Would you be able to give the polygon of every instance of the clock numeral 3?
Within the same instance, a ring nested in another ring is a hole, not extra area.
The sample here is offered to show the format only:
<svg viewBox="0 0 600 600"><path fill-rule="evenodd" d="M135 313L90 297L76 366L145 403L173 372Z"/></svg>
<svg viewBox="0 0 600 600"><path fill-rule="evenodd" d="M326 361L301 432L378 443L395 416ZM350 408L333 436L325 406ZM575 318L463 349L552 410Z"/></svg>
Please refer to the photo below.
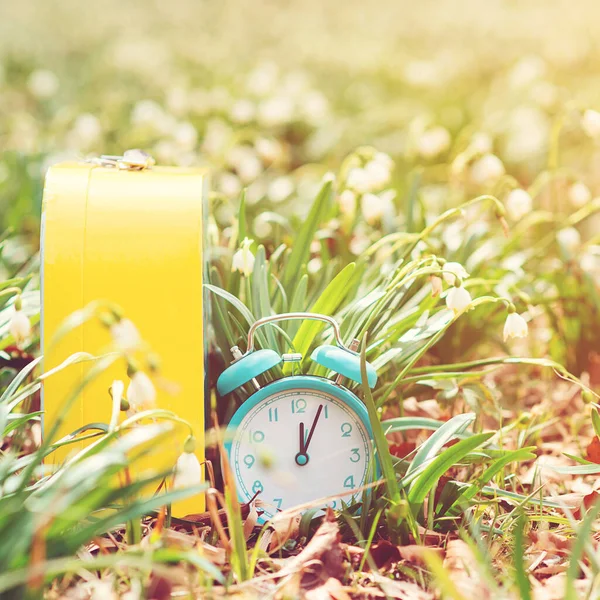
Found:
<svg viewBox="0 0 600 600"><path fill-rule="evenodd" d="M249 433L249 439L250 443L260 443L264 441L265 437L265 433L259 430L254 431L250 430Z"/></svg>
<svg viewBox="0 0 600 600"><path fill-rule="evenodd" d="M255 462L255 457L249 454L244 457L244 464L249 468L251 468Z"/></svg>
<svg viewBox="0 0 600 600"><path fill-rule="evenodd" d="M346 488L351 489L355 487L354 480L353 476L351 475L344 480L344 488Z"/></svg>
<svg viewBox="0 0 600 600"><path fill-rule="evenodd" d="M264 490L264 487L260 480L255 480L252 487L252 490L255 494Z"/></svg>
<svg viewBox="0 0 600 600"><path fill-rule="evenodd" d="M295 399L297 400L292 399L291 405L292 413L295 414L305 413L306 407L307 407L307 403L305 399Z"/></svg>
<svg viewBox="0 0 600 600"><path fill-rule="evenodd" d="M278 420L278 408L269 408L268 414L269 416L269 421L272 422L277 422Z"/></svg>
<svg viewBox="0 0 600 600"><path fill-rule="evenodd" d="M360 461L360 453L358 448L352 448L351 451L350 461L354 463L356 463Z"/></svg>
<svg viewBox="0 0 600 600"><path fill-rule="evenodd" d="M346 422L342 424L340 428L342 433L342 437L350 437L350 435L352 431L352 426L350 423Z"/></svg>

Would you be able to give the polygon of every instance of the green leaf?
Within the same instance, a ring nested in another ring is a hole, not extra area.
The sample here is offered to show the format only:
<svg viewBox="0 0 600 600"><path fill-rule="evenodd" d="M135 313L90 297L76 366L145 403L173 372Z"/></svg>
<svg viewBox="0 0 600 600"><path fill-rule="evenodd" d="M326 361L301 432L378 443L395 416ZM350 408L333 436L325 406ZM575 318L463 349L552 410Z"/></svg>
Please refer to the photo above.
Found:
<svg viewBox="0 0 600 600"><path fill-rule="evenodd" d="M513 565L515 573L515 580L517 584L519 592L519 597L523 600L531 600L531 587L528 575L525 568L525 559L524 552L525 548L524 539L524 529L527 522L527 519L524 513L521 513L518 518L514 534L513 561Z"/></svg>
<svg viewBox="0 0 600 600"><path fill-rule="evenodd" d="M599 413L597 408L594 407L592 410L592 422L593 426L596 436L600 437L600 413Z"/></svg>
<svg viewBox="0 0 600 600"><path fill-rule="evenodd" d="M354 274L356 266L355 263L350 263L333 279L325 289L317 301L314 303L309 312L323 314L329 316L334 314L348 292L350 282ZM293 340L295 350L303 355L303 362L307 361L309 357L307 355L312 343L319 331L323 326L321 322L307 320L303 322ZM292 373L292 363L285 363L283 371L286 376Z"/></svg>
<svg viewBox="0 0 600 600"><path fill-rule="evenodd" d="M306 263L310 254L310 245L314 238L319 225L324 219L328 211L332 197L333 185L333 181L327 180L323 185L316 197L311 209L300 230L295 238L292 250L281 279L282 284L288 293L292 292L293 286L299 276L302 272L303 267Z"/></svg>
<svg viewBox="0 0 600 600"><path fill-rule="evenodd" d="M474 413L468 413L461 415L457 415L445 423L420 446L406 473L408 476L422 465L428 462L435 456L436 456L443 446L456 437L464 432L467 427L475 420L476 416Z"/></svg>
<svg viewBox="0 0 600 600"><path fill-rule="evenodd" d="M460 441L456 444L447 449L433 460L423 471L410 487L408 494L408 499L412 506L420 505L424 501L431 489L435 486L442 475L474 449L482 445L494 435L491 431L487 433L476 434L469 438Z"/></svg>

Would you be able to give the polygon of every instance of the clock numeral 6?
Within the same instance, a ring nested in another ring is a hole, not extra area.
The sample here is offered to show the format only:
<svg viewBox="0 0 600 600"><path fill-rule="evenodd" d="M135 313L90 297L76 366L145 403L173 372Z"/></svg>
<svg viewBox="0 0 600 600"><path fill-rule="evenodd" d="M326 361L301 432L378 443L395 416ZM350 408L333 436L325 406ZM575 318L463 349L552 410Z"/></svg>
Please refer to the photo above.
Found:
<svg viewBox="0 0 600 600"><path fill-rule="evenodd" d="M252 490L255 494L264 490L264 487L260 480L255 480L252 487Z"/></svg>
<svg viewBox="0 0 600 600"><path fill-rule="evenodd" d="M291 409L293 414L296 414L305 413L306 407L307 407L307 403L305 399L292 399L291 404Z"/></svg>
<svg viewBox="0 0 600 600"><path fill-rule="evenodd" d="M353 476L351 475L344 480L344 488L346 488L351 489L355 487L354 480Z"/></svg>
<svg viewBox="0 0 600 600"><path fill-rule="evenodd" d="M245 465L249 468L251 468L255 462L255 457L249 454L245 456L243 460Z"/></svg>
<svg viewBox="0 0 600 600"><path fill-rule="evenodd" d="M340 428L342 433L342 437L350 437L350 435L352 431L352 426L350 423L346 422L342 423Z"/></svg>
<svg viewBox="0 0 600 600"><path fill-rule="evenodd" d="M354 463L356 463L360 461L360 452L358 448L352 448L351 451L350 461Z"/></svg>
<svg viewBox="0 0 600 600"><path fill-rule="evenodd" d="M254 431L250 430L249 433L249 440L250 442L259 443L263 442L265 438L265 433L259 430Z"/></svg>

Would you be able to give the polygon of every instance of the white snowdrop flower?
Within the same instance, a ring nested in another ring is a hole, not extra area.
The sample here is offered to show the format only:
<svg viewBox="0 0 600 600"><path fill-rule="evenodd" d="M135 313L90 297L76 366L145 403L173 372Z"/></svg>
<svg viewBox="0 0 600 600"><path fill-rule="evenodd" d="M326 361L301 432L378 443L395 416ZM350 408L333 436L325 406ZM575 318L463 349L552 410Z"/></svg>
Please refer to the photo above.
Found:
<svg viewBox="0 0 600 600"><path fill-rule="evenodd" d="M241 180L246 183L253 181L259 176L263 168L261 161L254 153L248 153L243 159L239 161L236 167L237 172Z"/></svg>
<svg viewBox="0 0 600 600"><path fill-rule="evenodd" d="M9 325L9 332L15 340L16 344L20 345L26 341L31 335L32 331L32 327L29 319L21 309L22 308L15 308L10 318Z"/></svg>
<svg viewBox="0 0 600 600"><path fill-rule="evenodd" d="M377 152L374 156L372 160L381 164L386 167L388 171L392 171L394 167L394 162L392 158L388 154L384 152Z"/></svg>
<svg viewBox="0 0 600 600"><path fill-rule="evenodd" d="M581 124L583 129L588 136L592 138L596 138L600 137L600 112L593 110L589 109L584 111L581 120Z"/></svg>
<svg viewBox="0 0 600 600"><path fill-rule="evenodd" d="M152 100L145 99L137 102L134 106L131 117L131 120L134 125L145 126L153 126L158 122L162 120L164 116L164 110L158 103Z"/></svg>
<svg viewBox="0 0 600 600"><path fill-rule="evenodd" d="M175 141L183 150L193 150L197 143L198 137L198 133L195 127L189 122L185 121L177 124L172 134Z"/></svg>
<svg viewBox="0 0 600 600"><path fill-rule="evenodd" d="M425 131L417 140L417 149L420 155L427 159L433 158L443 153L449 148L451 141L451 136L447 129L441 126L437 126Z"/></svg>
<svg viewBox="0 0 600 600"><path fill-rule="evenodd" d="M581 243L581 237L579 231L573 227L568 227L563 229L562 229L556 234L559 244L569 252L573 252L577 250Z"/></svg>
<svg viewBox="0 0 600 600"><path fill-rule="evenodd" d="M313 124L317 124L323 121L327 115L329 107L328 102L324 95L320 91L313 90L305 95L301 101L302 112L309 123Z"/></svg>
<svg viewBox="0 0 600 600"><path fill-rule="evenodd" d="M208 155L216 155L224 151L229 144L232 133L231 129L222 119L210 119L207 124L202 143L202 148Z"/></svg>
<svg viewBox="0 0 600 600"><path fill-rule="evenodd" d="M139 347L141 343L141 337L135 325L130 319L123 318L110 326L110 333L116 347L124 351L130 351Z"/></svg>
<svg viewBox="0 0 600 600"><path fill-rule="evenodd" d="M260 65L250 73L247 84L248 90L254 94L260 96L266 96L272 91L277 82L278 70L276 63L269 62Z"/></svg>
<svg viewBox="0 0 600 600"><path fill-rule="evenodd" d="M156 404L156 390L149 376L145 373L141 371L136 371L131 378L127 390L127 398L130 408L133 412L138 412L154 408Z"/></svg>
<svg viewBox="0 0 600 600"><path fill-rule="evenodd" d="M234 173L226 172L220 175L219 182L219 188L222 193L229 197L236 197L241 191L242 185L238 177Z"/></svg>
<svg viewBox="0 0 600 600"><path fill-rule="evenodd" d="M365 170L361 168L354 168L349 171L347 177L346 184L348 188L360 194L362 194L370 190L371 179Z"/></svg>
<svg viewBox="0 0 600 600"><path fill-rule="evenodd" d="M372 190L380 189L389 183L391 175L389 169L384 162L376 160L371 160L365 165L364 170L369 181L369 188Z"/></svg>
<svg viewBox="0 0 600 600"><path fill-rule="evenodd" d="M588 187L582 182L576 182L569 186L568 191L568 197L571 202L575 207L580 208L589 203L592 198L592 195Z"/></svg>
<svg viewBox="0 0 600 600"><path fill-rule="evenodd" d="M533 55L521 57L511 70L509 74L509 82L516 88L522 88L541 78L545 73L547 69L547 65L541 57Z"/></svg>
<svg viewBox="0 0 600 600"><path fill-rule="evenodd" d="M464 266L457 262L446 262L443 267L443 278L447 284L453 286L456 281L457 276L462 282L469 277L469 274L464 267Z"/></svg>
<svg viewBox="0 0 600 600"><path fill-rule="evenodd" d="M484 154L490 153L492 149L492 139L488 133L482 132L477 132L472 136L470 144L471 149L479 153Z"/></svg>
<svg viewBox="0 0 600 600"><path fill-rule="evenodd" d="M271 223L260 214L254 221L253 226L253 231L257 237L263 239L269 237L272 233L273 228Z"/></svg>
<svg viewBox="0 0 600 600"><path fill-rule="evenodd" d="M265 138L258 138L255 142L255 147L256 151L262 160L268 163L274 162L280 157L282 152L281 145L276 140Z"/></svg>
<svg viewBox="0 0 600 600"><path fill-rule="evenodd" d="M176 461L175 472L173 482L173 489L182 489L194 486L200 484L202 480L202 471L201 466L195 454L183 452Z"/></svg>
<svg viewBox="0 0 600 600"><path fill-rule="evenodd" d="M289 97L283 96L275 96L265 100L259 105L258 112L258 119L261 124L265 126L278 126L289 122L293 119L294 113L294 106L293 102Z"/></svg>
<svg viewBox="0 0 600 600"><path fill-rule="evenodd" d="M495 154L485 154L474 162L471 167L471 178L474 183L479 185L492 184L505 174L505 168L501 160Z"/></svg>
<svg viewBox="0 0 600 600"><path fill-rule="evenodd" d="M114 589L114 582L111 580L99 580L95 579L86 583L85 585L88 589L90 593L89 598L91 600L118 600L118 596Z"/></svg>
<svg viewBox="0 0 600 600"><path fill-rule="evenodd" d="M100 122L95 115L89 113L85 113L78 116L74 124L73 130L75 135L82 144L89 145L97 141L100 136L102 131Z"/></svg>
<svg viewBox="0 0 600 600"><path fill-rule="evenodd" d="M516 312L512 312L508 314L504 327L503 336L505 342L510 338L523 338L527 336L528 332L528 325L524 318Z"/></svg>
<svg viewBox="0 0 600 600"><path fill-rule="evenodd" d="M32 72L28 79L27 85L31 93L38 98L49 98L57 93L59 86L59 81L56 75L52 71L45 69L39 69Z"/></svg>
<svg viewBox="0 0 600 600"><path fill-rule="evenodd" d="M597 270L600 265L599 255L591 250L596 248L597 250L598 246L590 246L581 254L580 259L580 265L581 269L589 273L593 273L597 271Z"/></svg>
<svg viewBox="0 0 600 600"><path fill-rule="evenodd" d="M341 213L345 215L354 215L356 208L356 196L352 190L346 189L338 196L338 203Z"/></svg>
<svg viewBox="0 0 600 600"><path fill-rule="evenodd" d="M283 201L290 197L294 190L294 185L291 179L285 176L281 176L274 179L269 185L267 189L267 194L270 200L275 203L278 203Z"/></svg>
<svg viewBox="0 0 600 600"><path fill-rule="evenodd" d="M532 199L529 193L521 188L518 188L511 191L508 195L505 202L505 206L509 216L513 221L518 221L531 212L533 205Z"/></svg>
<svg viewBox="0 0 600 600"><path fill-rule="evenodd" d="M439 296L443 290L443 285L442 278L436 275L430 275L430 282L432 290L432 296L435 297Z"/></svg>
<svg viewBox="0 0 600 600"><path fill-rule="evenodd" d="M370 193L365 193L361 199L361 210L366 222L372 225L381 220L385 213L388 205L383 197Z"/></svg>
<svg viewBox="0 0 600 600"><path fill-rule="evenodd" d="M457 287L452 286L449 290L446 296L446 304L448 309L453 310L455 314L457 314L468 308L472 301L471 295L463 286Z"/></svg>
<svg viewBox="0 0 600 600"><path fill-rule="evenodd" d="M323 264L321 258L316 257L312 259L307 263L307 270L309 274L314 274L319 272L322 268Z"/></svg>
<svg viewBox="0 0 600 600"><path fill-rule="evenodd" d="M240 249L233 255L232 262L232 271L238 271L246 277L248 277L253 271L255 261L255 257L251 251L250 248L253 242L250 238L245 238L242 243Z"/></svg>
<svg viewBox="0 0 600 600"><path fill-rule="evenodd" d="M235 102L230 111L230 117L232 121L242 124L250 122L254 119L256 112L256 108L253 102L247 99L242 99Z"/></svg>

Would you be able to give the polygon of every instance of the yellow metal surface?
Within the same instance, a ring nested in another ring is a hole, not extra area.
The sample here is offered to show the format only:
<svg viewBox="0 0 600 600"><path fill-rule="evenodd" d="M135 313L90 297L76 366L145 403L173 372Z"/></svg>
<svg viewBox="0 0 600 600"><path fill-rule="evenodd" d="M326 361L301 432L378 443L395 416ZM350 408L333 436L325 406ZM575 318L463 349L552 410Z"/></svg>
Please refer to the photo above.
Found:
<svg viewBox="0 0 600 600"><path fill-rule="evenodd" d="M108 347L110 339L106 328L96 321L86 323L53 345L52 336L66 317L95 300L108 300L120 306L161 359L160 379L156 380L159 407L171 409L193 426L198 443L198 457L202 462L204 449L204 360L202 282L203 267L202 254L203 204L206 176L201 170L157 167L150 170L130 171L76 163L54 166L48 173L44 190L42 243L43 257L42 309L44 370L53 368L74 352L83 351L98 354ZM83 390L61 425L58 436L65 435L88 423L110 421L111 403L107 390L115 377L127 381L125 361L120 361ZM72 366L45 381L43 393L45 431L54 423L65 401L90 366L85 363ZM179 427L153 458L152 467L167 468L175 462L187 432ZM204 498L199 496L176 504L172 510L179 516L204 510ZM53 460L64 460L67 450Z"/></svg>

